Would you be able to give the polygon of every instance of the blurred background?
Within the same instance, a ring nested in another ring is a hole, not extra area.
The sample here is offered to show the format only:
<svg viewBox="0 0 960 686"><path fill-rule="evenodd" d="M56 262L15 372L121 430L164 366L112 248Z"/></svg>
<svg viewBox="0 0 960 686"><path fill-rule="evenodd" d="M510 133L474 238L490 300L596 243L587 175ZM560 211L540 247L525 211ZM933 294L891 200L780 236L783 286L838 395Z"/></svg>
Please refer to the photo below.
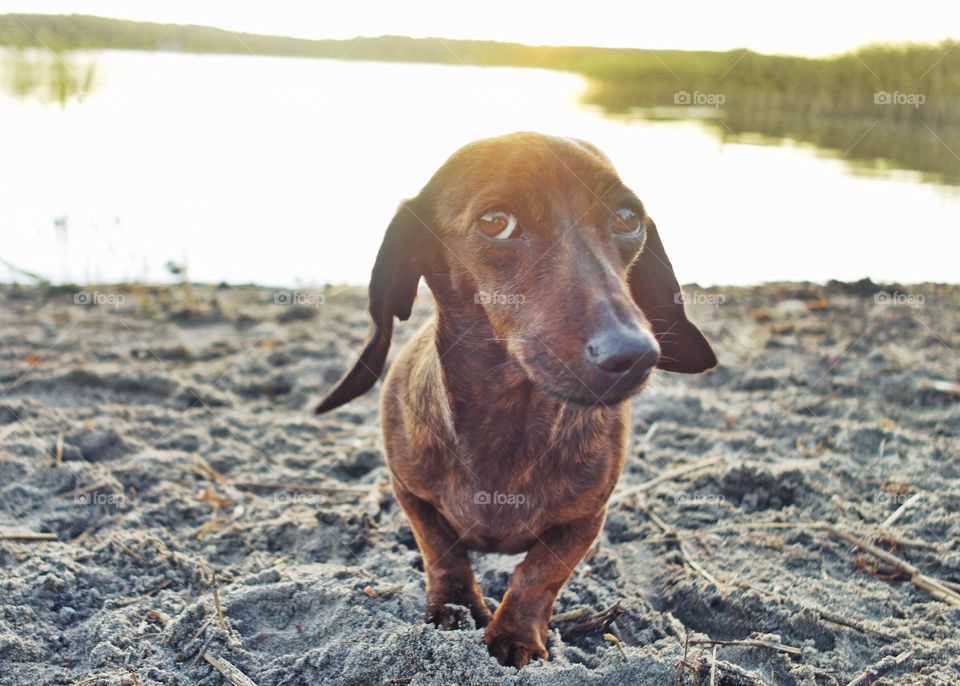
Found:
<svg viewBox="0 0 960 686"><path fill-rule="evenodd" d="M600 0L568 10L554 3L359 2L335 7L283 1L271 3L0 0L0 281L74 283L200 281L303 287L332 283L365 283L385 226L400 200L414 194L450 153L473 139L521 129L586 138L605 150L658 222L682 283L741 284L778 280L960 281L960 27L946 19L942 3L822 2L803 3L794 15L758 0L654 7Z"/></svg>

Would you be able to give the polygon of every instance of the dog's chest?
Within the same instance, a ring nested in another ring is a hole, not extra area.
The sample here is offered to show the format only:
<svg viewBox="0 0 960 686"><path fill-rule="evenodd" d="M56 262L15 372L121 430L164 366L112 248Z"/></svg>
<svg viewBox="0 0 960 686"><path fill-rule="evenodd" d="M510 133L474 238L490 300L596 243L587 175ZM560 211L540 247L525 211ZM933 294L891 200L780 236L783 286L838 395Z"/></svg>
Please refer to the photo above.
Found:
<svg viewBox="0 0 960 686"><path fill-rule="evenodd" d="M550 528L601 512L623 464L629 406L588 408L564 404L541 394L528 395L525 399L493 403L437 391L445 386L425 371L413 375L419 381L404 397L405 407L388 403L384 405L385 439L390 467L397 483L436 508L467 547L483 551L520 552L529 549ZM388 378L388 400L392 384Z"/></svg>
<svg viewBox="0 0 960 686"><path fill-rule="evenodd" d="M448 481L438 508L461 536L476 549L505 552L516 552L527 549L540 538L549 527L575 519L579 510L589 501L591 510L597 498L604 498L606 489L615 476L609 473L617 456L600 454L584 455L582 451L590 449L569 438L559 445L523 445L523 450L503 454L489 453L480 460L463 461L448 471Z"/></svg>

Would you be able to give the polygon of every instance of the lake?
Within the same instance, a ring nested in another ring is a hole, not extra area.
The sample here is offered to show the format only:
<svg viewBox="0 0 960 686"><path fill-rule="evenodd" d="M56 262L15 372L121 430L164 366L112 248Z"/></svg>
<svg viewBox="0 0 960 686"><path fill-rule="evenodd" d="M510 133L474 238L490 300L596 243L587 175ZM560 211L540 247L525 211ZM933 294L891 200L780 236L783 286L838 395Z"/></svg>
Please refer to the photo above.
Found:
<svg viewBox="0 0 960 686"><path fill-rule="evenodd" d="M589 139L606 152L656 220L682 283L743 284L773 280L871 279L903 282L960 280L960 187L927 182L917 172L859 167L836 152L761 138L723 140L707 119L650 120L639 116L611 116L579 102L587 84L580 76L543 70L283 58L110 51L71 57L96 69L90 93L64 102L0 89L0 228L3 260L58 282L173 281L167 262L186 265L190 280L303 287L328 283L365 283L384 229L398 203L416 191L451 152L472 139L519 130L534 130ZM0 281L24 280L0 263Z"/></svg>

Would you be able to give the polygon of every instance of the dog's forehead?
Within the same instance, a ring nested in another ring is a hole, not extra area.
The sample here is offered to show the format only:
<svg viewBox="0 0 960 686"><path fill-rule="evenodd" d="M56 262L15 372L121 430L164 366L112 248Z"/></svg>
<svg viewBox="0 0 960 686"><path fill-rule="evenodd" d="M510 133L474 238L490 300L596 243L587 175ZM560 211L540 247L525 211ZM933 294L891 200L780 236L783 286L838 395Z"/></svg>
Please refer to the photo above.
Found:
<svg viewBox="0 0 960 686"><path fill-rule="evenodd" d="M608 158L591 144L572 138L564 138L532 133L517 133L498 137L479 140L464 146L455 153L440 170L448 182L468 181L472 184L505 182L522 185L552 182L566 186L585 186L595 191L620 181Z"/></svg>
<svg viewBox="0 0 960 686"><path fill-rule="evenodd" d="M599 170L613 171L609 160L594 147L588 143L572 138L563 138L538 134L519 133L493 138L486 138L464 146L453 155L463 164L471 166L492 164L512 168L536 168L546 170L557 167L595 168Z"/></svg>
<svg viewBox="0 0 960 686"><path fill-rule="evenodd" d="M623 185L608 159L590 144L574 139L556 137L533 133L517 133L473 142L456 151L436 173L424 189L423 197L430 198L432 210L439 224L450 226L467 226L475 213L493 206L504 206L515 211L522 211L529 217L545 218L556 212L582 214L611 190Z"/></svg>

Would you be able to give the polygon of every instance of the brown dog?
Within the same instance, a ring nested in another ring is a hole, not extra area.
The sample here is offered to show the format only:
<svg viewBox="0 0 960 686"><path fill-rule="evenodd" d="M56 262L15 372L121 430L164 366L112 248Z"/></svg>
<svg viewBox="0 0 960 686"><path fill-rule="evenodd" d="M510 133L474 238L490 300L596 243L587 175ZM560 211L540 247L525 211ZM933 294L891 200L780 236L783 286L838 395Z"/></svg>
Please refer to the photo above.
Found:
<svg viewBox="0 0 960 686"><path fill-rule="evenodd" d="M393 489L411 524L427 574L427 620L446 628L459 626L457 605L468 608L478 626L486 626L485 643L501 663L521 667L534 658L547 658L548 624L556 596L603 527L607 502L624 464L629 426L629 397L640 390L654 366L673 372L699 373L717 364L709 343L685 315L680 289L656 229L637 197L622 183L607 157L587 143L528 132L473 142L452 155L416 197L402 204L387 230L372 273L369 289L370 334L359 360L316 410L330 411L370 389L383 372L395 318L407 320L422 275L435 296L437 314L400 352L387 374L381 404L383 433ZM468 554L468 550L512 554L526 551L496 612L491 615L473 575Z"/></svg>

